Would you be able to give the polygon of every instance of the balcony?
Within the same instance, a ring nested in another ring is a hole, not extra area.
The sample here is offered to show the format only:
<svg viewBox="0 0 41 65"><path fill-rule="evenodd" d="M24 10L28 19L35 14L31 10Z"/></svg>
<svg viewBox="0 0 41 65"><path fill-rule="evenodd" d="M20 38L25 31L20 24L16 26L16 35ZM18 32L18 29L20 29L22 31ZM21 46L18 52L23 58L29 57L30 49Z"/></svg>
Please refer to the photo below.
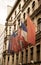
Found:
<svg viewBox="0 0 41 65"><path fill-rule="evenodd" d="M31 16L30 14L31 19L32 19L40 13L41 15L41 4L32 14Z"/></svg>
<svg viewBox="0 0 41 65"><path fill-rule="evenodd" d="M7 35L4 39L4 41L5 43L8 39L9 41L10 35Z"/></svg>
<svg viewBox="0 0 41 65"><path fill-rule="evenodd" d="M36 42L41 39L41 31L39 31L38 33L37 31L36 38Z"/></svg>
<svg viewBox="0 0 41 65"><path fill-rule="evenodd" d="M4 51L3 52L3 58L7 53L8 55L8 51L6 50Z"/></svg>
<svg viewBox="0 0 41 65"><path fill-rule="evenodd" d="M24 4L22 8L22 13L28 5L32 0L27 0Z"/></svg>
<svg viewBox="0 0 41 65"><path fill-rule="evenodd" d="M20 9L18 13L15 17L14 20L20 16L21 12L21 11Z"/></svg>

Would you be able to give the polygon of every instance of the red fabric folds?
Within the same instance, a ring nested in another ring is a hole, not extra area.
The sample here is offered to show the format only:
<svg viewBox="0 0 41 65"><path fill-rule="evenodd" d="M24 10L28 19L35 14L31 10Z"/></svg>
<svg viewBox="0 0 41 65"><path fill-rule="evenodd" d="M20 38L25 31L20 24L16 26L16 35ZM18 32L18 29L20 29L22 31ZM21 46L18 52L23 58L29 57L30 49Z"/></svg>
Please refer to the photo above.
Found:
<svg viewBox="0 0 41 65"><path fill-rule="evenodd" d="M28 29L27 34L27 39L28 43L35 45L35 25L32 21L28 15L27 17L27 31Z"/></svg>

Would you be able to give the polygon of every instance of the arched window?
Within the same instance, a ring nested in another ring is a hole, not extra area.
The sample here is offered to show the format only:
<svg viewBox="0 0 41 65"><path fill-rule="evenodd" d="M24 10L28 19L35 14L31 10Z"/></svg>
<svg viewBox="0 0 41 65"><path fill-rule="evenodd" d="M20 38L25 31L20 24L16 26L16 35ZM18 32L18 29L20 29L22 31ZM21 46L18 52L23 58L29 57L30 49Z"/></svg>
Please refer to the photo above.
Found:
<svg viewBox="0 0 41 65"><path fill-rule="evenodd" d="M29 15L30 11L30 7L28 7L27 12Z"/></svg>
<svg viewBox="0 0 41 65"><path fill-rule="evenodd" d="M16 30L16 19L13 24L14 26L14 30Z"/></svg>
<svg viewBox="0 0 41 65"><path fill-rule="evenodd" d="M35 6L35 1L33 1L32 6L33 10Z"/></svg>
<svg viewBox="0 0 41 65"><path fill-rule="evenodd" d="M11 35L11 25L9 28L9 35Z"/></svg>
<svg viewBox="0 0 41 65"><path fill-rule="evenodd" d="M18 24L20 27L20 19L18 19Z"/></svg>
<svg viewBox="0 0 41 65"><path fill-rule="evenodd" d="M19 11L21 8L21 4L19 4Z"/></svg>
<svg viewBox="0 0 41 65"><path fill-rule="evenodd" d="M25 20L25 14L24 12L23 17Z"/></svg>

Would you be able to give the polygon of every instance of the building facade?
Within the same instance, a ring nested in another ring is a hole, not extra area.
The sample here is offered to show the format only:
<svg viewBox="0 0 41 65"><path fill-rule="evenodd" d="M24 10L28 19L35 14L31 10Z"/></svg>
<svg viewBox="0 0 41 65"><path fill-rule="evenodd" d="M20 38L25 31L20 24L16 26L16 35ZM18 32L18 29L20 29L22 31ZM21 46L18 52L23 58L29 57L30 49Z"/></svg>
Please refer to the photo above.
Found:
<svg viewBox="0 0 41 65"><path fill-rule="evenodd" d="M4 25L0 24L0 65L2 64L2 59L3 47L4 41L5 29L4 31L5 27Z"/></svg>
<svg viewBox="0 0 41 65"><path fill-rule="evenodd" d="M5 25L6 25L5 32L6 34L4 40L5 50L3 52L3 65L13 65L26 64L26 65L29 64L33 63L31 64L35 63L36 64L37 63L37 65L41 65L39 64L38 63L41 62L41 0L17 0L14 6L11 11L6 20L7 21ZM27 48L22 50L23 51L19 51L18 55L17 53L11 54L8 53L8 47L10 35L12 35L13 31L15 31L15 33L21 24L21 21L25 23L26 26L26 22L27 14L30 16L33 22L36 26L36 41L35 46L30 45L29 47L29 44Z"/></svg>

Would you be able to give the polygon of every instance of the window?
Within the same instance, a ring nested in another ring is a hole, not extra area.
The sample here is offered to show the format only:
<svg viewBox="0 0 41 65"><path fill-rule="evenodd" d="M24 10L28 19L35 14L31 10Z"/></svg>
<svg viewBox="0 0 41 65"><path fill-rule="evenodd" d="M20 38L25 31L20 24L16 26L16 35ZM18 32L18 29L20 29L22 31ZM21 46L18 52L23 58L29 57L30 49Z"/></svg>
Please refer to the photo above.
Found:
<svg viewBox="0 0 41 65"><path fill-rule="evenodd" d="M28 60L28 50L26 50L26 64Z"/></svg>
<svg viewBox="0 0 41 65"><path fill-rule="evenodd" d="M22 64L23 62L23 50L22 52Z"/></svg>
<svg viewBox="0 0 41 65"><path fill-rule="evenodd" d="M12 65L14 62L14 54L12 57Z"/></svg>
<svg viewBox="0 0 41 65"><path fill-rule="evenodd" d="M41 18L39 18L38 21L38 31L41 31Z"/></svg>
<svg viewBox="0 0 41 65"><path fill-rule="evenodd" d="M16 15L16 10L15 12L15 17Z"/></svg>
<svg viewBox="0 0 41 65"><path fill-rule="evenodd" d="M8 57L8 63L9 61L9 55Z"/></svg>
<svg viewBox="0 0 41 65"><path fill-rule="evenodd" d="M28 7L27 12L29 15L30 11L30 7Z"/></svg>
<svg viewBox="0 0 41 65"><path fill-rule="evenodd" d="M35 1L33 1L32 6L33 9L35 6Z"/></svg>
<svg viewBox="0 0 41 65"><path fill-rule="evenodd" d="M14 24L14 31L16 28L16 24Z"/></svg>
<svg viewBox="0 0 41 65"><path fill-rule="evenodd" d="M14 31L16 28L16 19L13 24L14 26Z"/></svg>
<svg viewBox="0 0 41 65"><path fill-rule="evenodd" d="M11 35L11 27L9 27L9 35Z"/></svg>
<svg viewBox="0 0 41 65"><path fill-rule="evenodd" d="M21 4L19 4L19 11L21 8Z"/></svg>
<svg viewBox="0 0 41 65"><path fill-rule="evenodd" d="M40 45L37 45L37 61L40 61Z"/></svg>
<svg viewBox="0 0 41 65"><path fill-rule="evenodd" d="M33 46L31 49L31 60L33 60Z"/></svg>
<svg viewBox="0 0 41 65"><path fill-rule="evenodd" d="M25 20L25 14L24 12L23 17Z"/></svg>
<svg viewBox="0 0 41 65"><path fill-rule="evenodd" d="M24 0L25 3L27 0Z"/></svg>
<svg viewBox="0 0 41 65"><path fill-rule="evenodd" d="M7 25L6 28L6 36L7 34L8 29L7 31Z"/></svg>
<svg viewBox="0 0 41 65"><path fill-rule="evenodd" d="M9 29L11 32L11 27Z"/></svg>
<svg viewBox="0 0 41 65"><path fill-rule="evenodd" d="M18 53L16 58L17 62L17 65L18 65Z"/></svg>
<svg viewBox="0 0 41 65"><path fill-rule="evenodd" d="M20 25L20 18L18 21L18 25Z"/></svg>

